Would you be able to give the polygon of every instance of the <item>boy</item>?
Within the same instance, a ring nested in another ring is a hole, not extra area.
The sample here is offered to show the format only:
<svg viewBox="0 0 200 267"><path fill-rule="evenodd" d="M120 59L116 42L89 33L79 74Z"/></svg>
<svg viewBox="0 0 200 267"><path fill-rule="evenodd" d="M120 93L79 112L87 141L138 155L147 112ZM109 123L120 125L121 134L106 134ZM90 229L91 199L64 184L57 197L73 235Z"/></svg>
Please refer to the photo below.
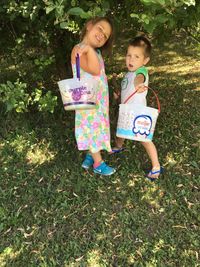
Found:
<svg viewBox="0 0 200 267"><path fill-rule="evenodd" d="M129 99L128 103L132 105L137 104L146 106L146 100L148 81L149 80L148 71L145 65L149 62L150 58L151 50L151 44L148 39L143 36L137 36L134 40L130 42L127 50L126 59L126 64L128 71L122 81L121 86L121 104L133 93L136 91L138 92L133 97ZM157 149L152 141L148 142L141 142L151 160L152 166L152 170L145 176L152 181L158 178L163 169L160 165L158 158ZM117 153L124 150L123 145L125 139L117 137L116 140L116 146L112 149L112 153ZM119 91L114 93L114 98L117 99L120 95Z"/></svg>

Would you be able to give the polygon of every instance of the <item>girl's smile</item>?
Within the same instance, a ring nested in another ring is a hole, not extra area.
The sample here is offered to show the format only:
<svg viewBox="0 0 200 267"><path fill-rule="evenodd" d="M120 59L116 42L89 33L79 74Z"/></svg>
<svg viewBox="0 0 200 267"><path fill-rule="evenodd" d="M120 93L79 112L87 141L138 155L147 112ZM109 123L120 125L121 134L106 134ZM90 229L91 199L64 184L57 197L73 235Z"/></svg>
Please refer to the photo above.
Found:
<svg viewBox="0 0 200 267"><path fill-rule="evenodd" d="M107 41L109 39L111 32L111 27L109 23L103 20L93 25L91 24L88 25L87 30L88 31L86 37L86 42L94 48L102 47Z"/></svg>

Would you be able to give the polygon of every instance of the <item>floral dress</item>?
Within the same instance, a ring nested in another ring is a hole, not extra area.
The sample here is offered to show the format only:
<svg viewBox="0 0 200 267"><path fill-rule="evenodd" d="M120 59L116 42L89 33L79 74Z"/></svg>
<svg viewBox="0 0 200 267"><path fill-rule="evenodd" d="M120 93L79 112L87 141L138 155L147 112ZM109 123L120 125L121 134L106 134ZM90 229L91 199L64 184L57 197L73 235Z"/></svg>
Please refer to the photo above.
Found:
<svg viewBox="0 0 200 267"><path fill-rule="evenodd" d="M95 109L85 110L76 110L75 121L75 134L78 147L79 150L88 150L93 153L95 153L101 150L106 150L111 153L110 138L110 134L109 111L109 98L107 78L105 72L104 63L100 51L96 51L100 62L100 76L94 76L86 72L82 69L80 69L80 77L83 78L92 77L98 80L97 95L97 103ZM74 77L76 77L76 65L74 64L72 65L73 73Z"/></svg>

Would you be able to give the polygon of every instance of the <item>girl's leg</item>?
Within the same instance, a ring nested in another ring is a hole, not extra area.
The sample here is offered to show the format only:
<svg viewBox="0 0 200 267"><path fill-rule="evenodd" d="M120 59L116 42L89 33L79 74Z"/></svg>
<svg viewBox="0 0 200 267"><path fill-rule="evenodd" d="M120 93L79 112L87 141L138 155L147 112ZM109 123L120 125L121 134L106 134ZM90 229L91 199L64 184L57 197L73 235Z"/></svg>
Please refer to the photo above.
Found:
<svg viewBox="0 0 200 267"><path fill-rule="evenodd" d="M113 168L107 165L102 159L101 152L99 151L100 152L92 153L91 154L91 155L94 161L93 168L94 173L96 173L102 175L111 175L117 171Z"/></svg>
<svg viewBox="0 0 200 267"><path fill-rule="evenodd" d="M159 171L160 169L160 163L159 163L157 150L153 142L141 142L145 149L151 161L152 165L152 171ZM157 174L151 174L150 177L153 178L158 178L159 174L160 173L155 173Z"/></svg>
<svg viewBox="0 0 200 267"><path fill-rule="evenodd" d="M98 174L103 175L110 175L114 173L115 171L115 169L113 168L108 166L102 159L101 153L100 151L95 153L88 152L82 164L82 166L84 169L88 169L93 166L93 171Z"/></svg>
<svg viewBox="0 0 200 267"><path fill-rule="evenodd" d="M90 153L94 161L94 167L100 165L102 161L102 159L101 152L99 151L95 153L91 153L90 151Z"/></svg>

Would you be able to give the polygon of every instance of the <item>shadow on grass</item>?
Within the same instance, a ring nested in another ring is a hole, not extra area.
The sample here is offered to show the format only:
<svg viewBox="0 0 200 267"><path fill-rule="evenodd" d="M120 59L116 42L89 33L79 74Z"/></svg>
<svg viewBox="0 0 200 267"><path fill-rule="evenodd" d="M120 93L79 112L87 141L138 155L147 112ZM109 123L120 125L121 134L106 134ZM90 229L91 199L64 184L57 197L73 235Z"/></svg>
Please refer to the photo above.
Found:
<svg viewBox="0 0 200 267"><path fill-rule="evenodd" d="M104 178L95 175L90 171L83 171L80 167L83 155L77 151L74 136L73 126L74 122L73 113L65 113L59 109L55 115L41 116L37 113L5 118L1 118L2 125L1 129L0 158L1 167L0 194L1 203L0 212L0 265L5 266L60 266L148 266L197 266L199 242L199 214L198 210L199 200L199 181L200 177L199 162L200 149L199 136L199 92L193 90L196 86L197 75L193 73L190 81L187 73L174 77L173 68L168 62L169 58L165 58L162 65L162 61L151 67L153 72L151 81L153 88L159 88L159 96L161 103L162 111L159 116L154 139L159 151L160 159L166 170L165 174L155 183L151 183L145 180L143 171L148 165L147 157L139 144L127 140L127 149L124 153L114 156L105 155L106 160L112 165L118 168L117 173L110 177ZM111 106L112 137L114 138L115 126L113 122L117 107ZM169 65L165 72L156 71L158 65L162 66ZM150 104L155 105L154 99L150 95L149 100Z"/></svg>

